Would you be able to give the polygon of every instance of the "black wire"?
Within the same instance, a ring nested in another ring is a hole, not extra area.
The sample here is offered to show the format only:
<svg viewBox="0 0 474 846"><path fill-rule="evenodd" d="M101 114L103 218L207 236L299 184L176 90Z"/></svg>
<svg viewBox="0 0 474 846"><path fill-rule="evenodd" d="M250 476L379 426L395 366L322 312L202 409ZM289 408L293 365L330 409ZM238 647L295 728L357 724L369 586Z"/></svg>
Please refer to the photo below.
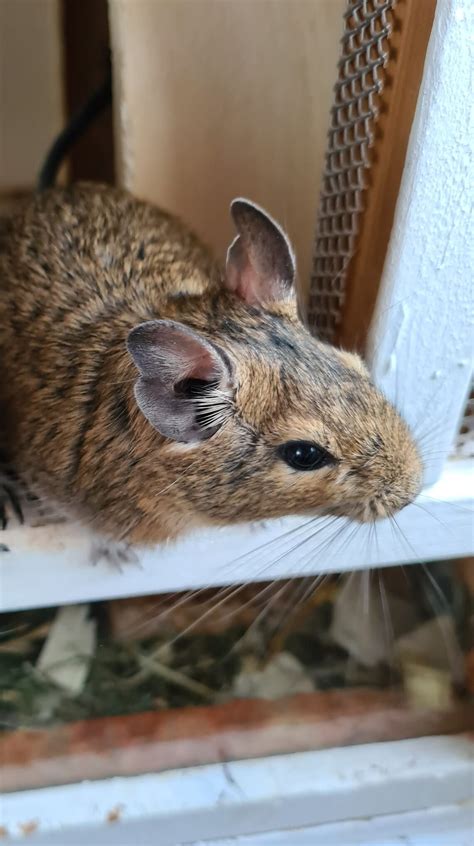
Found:
<svg viewBox="0 0 474 846"><path fill-rule="evenodd" d="M73 117L70 122L59 135L50 150L39 174L37 187L40 192L54 186L58 171L65 157L70 149L81 136L85 130L102 111L112 103L112 79L110 68L103 83Z"/></svg>

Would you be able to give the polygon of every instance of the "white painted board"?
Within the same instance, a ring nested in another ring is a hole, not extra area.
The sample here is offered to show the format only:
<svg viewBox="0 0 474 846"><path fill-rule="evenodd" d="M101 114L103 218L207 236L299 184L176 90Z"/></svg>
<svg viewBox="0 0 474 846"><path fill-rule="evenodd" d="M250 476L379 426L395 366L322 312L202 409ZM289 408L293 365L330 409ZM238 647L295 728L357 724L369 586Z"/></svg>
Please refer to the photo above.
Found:
<svg viewBox="0 0 474 846"><path fill-rule="evenodd" d="M474 804L473 802L444 805L414 812L392 815L375 816L367 819L356 818L342 822L287 830L282 830L248 836L195 842L189 846L473 846Z"/></svg>
<svg viewBox="0 0 474 846"><path fill-rule="evenodd" d="M432 483L438 478L456 437L470 384L474 357L474 111L472 107L472 93L474 89L474 3L470 0L443 0L438 4L404 170L391 237L370 338L372 372L377 382L403 413L431 457L425 482Z"/></svg>
<svg viewBox="0 0 474 846"><path fill-rule="evenodd" d="M403 510L397 518L398 528L386 521L379 523L375 537L367 527L339 522L321 531L319 523L296 518L268 522L265 526L245 526L228 529L203 531L189 536L181 541L141 553L141 566L128 565L121 573L103 562L94 567L89 563L90 539L83 529L68 524L34 529L11 529L2 534L2 541L9 544L11 552L0 554L0 610L11 610L181 590L328 572L352 570L394 564L466 556L474 553L473 492L473 462L452 461L437 484L424 492L416 503Z"/></svg>
<svg viewBox="0 0 474 846"><path fill-rule="evenodd" d="M10 842L24 837L24 826L29 823L37 826L28 838L28 843L46 846L105 846L110 843L116 846L174 846L231 837L321 825L331 834L330 824L421 811L437 806L468 804L472 798L474 767L472 740L464 736L437 737L373 744L197 767L169 772L48 788L4 795L0 809L0 824L10 833ZM303 840L306 846L343 846L344 840L318 838L313 841ZM296 842L280 840L275 843L296 846ZM372 837L367 843L383 845ZM452 841L448 846L461 846L462 842ZM371 832L382 830L380 823ZM273 841L268 839L262 842L267 846ZM111 814L116 821L109 822Z"/></svg>

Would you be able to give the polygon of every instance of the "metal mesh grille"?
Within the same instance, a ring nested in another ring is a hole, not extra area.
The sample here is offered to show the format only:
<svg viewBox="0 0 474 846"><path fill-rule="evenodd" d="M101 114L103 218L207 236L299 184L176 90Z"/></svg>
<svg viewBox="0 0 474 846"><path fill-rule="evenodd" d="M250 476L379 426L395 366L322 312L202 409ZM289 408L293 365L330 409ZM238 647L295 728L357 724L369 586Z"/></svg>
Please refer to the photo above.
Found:
<svg viewBox="0 0 474 846"><path fill-rule="evenodd" d="M460 430L456 439L454 451L458 457L463 457L474 458L474 382L471 388L471 392L465 407L464 413Z"/></svg>
<svg viewBox="0 0 474 846"><path fill-rule="evenodd" d="M333 343L339 325L345 296L347 267L353 254L363 206L363 195L367 185L367 173L371 163L370 149L373 145L385 75L384 69L388 62L394 10L397 0L348 0L341 54L332 110L320 200L313 267L308 308L308 319L317 336Z"/></svg>

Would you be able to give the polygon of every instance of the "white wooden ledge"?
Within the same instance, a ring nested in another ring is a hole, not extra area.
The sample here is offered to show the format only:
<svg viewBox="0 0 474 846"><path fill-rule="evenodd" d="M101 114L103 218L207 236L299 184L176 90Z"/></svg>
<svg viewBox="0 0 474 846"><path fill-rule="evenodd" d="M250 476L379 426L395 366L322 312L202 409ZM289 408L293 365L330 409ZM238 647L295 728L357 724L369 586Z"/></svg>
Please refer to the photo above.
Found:
<svg viewBox="0 0 474 846"><path fill-rule="evenodd" d="M279 837L243 838L243 844L293 846L349 846L362 843L377 846L413 841L398 839L412 831L425 832L424 846L469 846L470 841L458 836L463 827L468 836L474 780L473 742L467 735L451 737L435 737L349 747L190 768L163 773L54 787L2 796L0 822L10 835L5 842L24 840L25 830L31 832L26 840L33 846L76 846L80 844L126 846L177 846L184 843L204 846L210 840L274 831ZM312 826L309 836L302 840L294 830ZM435 839L444 826L452 839ZM354 834L366 832L372 837L357 839ZM394 835L383 840L382 833Z"/></svg>
<svg viewBox="0 0 474 846"><path fill-rule="evenodd" d="M377 526L377 540L370 540L368 527L362 527L355 535L350 524L342 535L331 540L335 525L311 538L318 525L308 527L306 519L294 518L270 522L262 527L243 527L197 533L177 543L140 554L141 566L128 565L122 573L101 562L95 568L89 564L90 538L78 526L66 525L33 529L14 529L4 532L0 540L9 545L11 552L0 553L0 611L183 590L211 585L220 585L365 568L465 556L474 553L473 493L474 485L473 463L466 461L449 461L441 479L421 496L419 502L405 509L396 519L404 538L387 520ZM282 532L292 532L279 541Z"/></svg>

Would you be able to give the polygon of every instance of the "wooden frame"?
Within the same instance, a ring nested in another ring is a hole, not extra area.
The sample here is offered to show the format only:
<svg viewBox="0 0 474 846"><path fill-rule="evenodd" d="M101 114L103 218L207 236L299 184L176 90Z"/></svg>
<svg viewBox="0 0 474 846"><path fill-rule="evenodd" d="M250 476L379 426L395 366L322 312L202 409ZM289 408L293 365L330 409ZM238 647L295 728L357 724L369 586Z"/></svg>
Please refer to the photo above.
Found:
<svg viewBox="0 0 474 846"><path fill-rule="evenodd" d="M61 0L61 11L64 48L65 82L65 92L67 119L77 112L102 83L106 72L109 50L108 5L107 0ZM108 109L76 143L69 154L69 177L71 181L87 180L111 183L115 182L114 142L112 109Z"/></svg>
<svg viewBox="0 0 474 846"><path fill-rule="evenodd" d="M472 741L466 734L455 737L444 736L356 746L206 766L127 778L120 778L13 793L2 798L2 826L14 842L29 833L28 841L38 846L77 846L80 842L93 846L130 846L133 842L145 846L176 846L182 843L215 846L215 839L251 835L242 839L242 846L279 846L338 846L365 843L379 846L391 832L394 842L402 835L427 835L430 846L466 846L470 843L473 775ZM271 832L268 840L258 838L258 832ZM446 833L446 839L438 839L440 829ZM350 837L366 833L367 840ZM305 838L304 827L312 826Z"/></svg>
<svg viewBox="0 0 474 846"><path fill-rule="evenodd" d="M293 695L274 701L254 699L235 700L219 705L186 707L123 716L84 720L47 728L16 731L0 737L0 755L2 762L2 788L5 793L89 780L134 776L205 764L260 758L270 755L311 751L437 735L457 734L474 730L474 712L468 702L457 701L443 708L412 707L404 694L397 691L362 688L348 688Z"/></svg>
<svg viewBox="0 0 474 846"><path fill-rule="evenodd" d="M334 749L224 764L28 791L2 797L2 833L15 840L29 833L32 844L155 844L158 831L161 846L242 835L242 846L266 844L325 846L351 842L347 826L358 827L369 843L380 842L382 833L407 834L428 832L432 846L453 843L453 831L468 844L473 776L471 737L429 738ZM469 254L474 239L466 231L468 198L462 187L467 164L461 153L472 146L467 117L470 95L469 47L463 26L472 9L471 0L444 0L438 6L385 269L370 340L374 373L382 387L396 398L396 385L403 385L402 403L412 423L429 418L430 426L436 425L434 476L443 475L421 503L436 516L434 521L413 505L399 518L408 535L409 549L396 548L389 528L379 543L381 553L370 560L360 546L349 546L342 558L334 548L331 560L308 562L308 572L473 554L472 462L443 462L456 427L471 368L471 326L469 308ZM231 546L233 558L281 532L281 526L273 523L258 535L248 528L210 534L150 553L143 560L144 569L118 574L102 569L91 570L84 567L87 538L69 526L10 532L12 552L1 559L2 600L4 609L152 592L259 577L248 565L223 567L223 552ZM289 573L275 565L265 578ZM437 834L440 819L448 834L444 842ZM272 839L262 840L258 832L277 830ZM281 829L311 827L308 832L289 833ZM290 572L300 572L297 561Z"/></svg>
<svg viewBox="0 0 474 846"><path fill-rule="evenodd" d="M414 122L386 261L368 344L369 355L375 380L400 408L419 440L426 457L425 484L432 484L441 474L456 438L471 383L473 370L473 332L472 269L474 262L474 230L472 210L472 163L474 156L474 142L467 104L472 96L472 59L469 52L466 22L472 14L472 4L467 0L445 0L439 5L428 52L424 77Z"/></svg>
<svg viewBox="0 0 474 846"><path fill-rule="evenodd" d="M353 256L349 263L346 276L346 297L337 339L342 346L363 352L377 297L391 232L410 134L422 78L424 64L436 6L436 0L398 0L393 11L393 33L390 40L390 58L384 74L384 86L379 104L380 114L376 126L376 141L372 151L372 162L368 175L369 185L363 196L363 212L360 219L360 227Z"/></svg>

